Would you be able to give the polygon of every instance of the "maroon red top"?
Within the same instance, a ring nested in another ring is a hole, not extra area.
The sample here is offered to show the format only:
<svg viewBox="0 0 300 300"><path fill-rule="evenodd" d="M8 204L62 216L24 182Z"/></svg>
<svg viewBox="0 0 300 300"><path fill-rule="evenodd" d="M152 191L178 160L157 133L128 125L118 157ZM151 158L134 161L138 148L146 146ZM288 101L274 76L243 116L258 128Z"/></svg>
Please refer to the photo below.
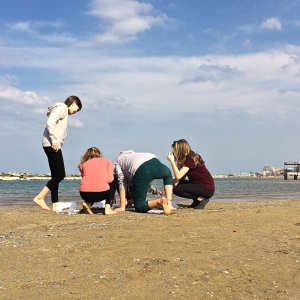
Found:
<svg viewBox="0 0 300 300"><path fill-rule="evenodd" d="M215 189L214 181L210 173L207 169L205 165L199 167L195 167L194 160L190 157L188 157L185 162L184 166L189 168L189 170L186 175L187 175L189 180L193 183L197 183L203 186L205 189L214 191Z"/></svg>

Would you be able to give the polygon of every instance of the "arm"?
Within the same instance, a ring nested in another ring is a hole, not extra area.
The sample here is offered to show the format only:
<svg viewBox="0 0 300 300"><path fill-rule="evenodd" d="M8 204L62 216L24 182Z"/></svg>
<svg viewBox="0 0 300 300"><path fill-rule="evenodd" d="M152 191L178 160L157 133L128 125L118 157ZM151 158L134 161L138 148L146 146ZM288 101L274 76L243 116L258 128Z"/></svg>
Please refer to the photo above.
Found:
<svg viewBox="0 0 300 300"><path fill-rule="evenodd" d="M162 192L160 191L156 188L150 183L148 190L148 193L155 195L158 195L160 197L162 196Z"/></svg>
<svg viewBox="0 0 300 300"><path fill-rule="evenodd" d="M114 162L113 170L114 168L114 172L117 176L118 180L119 191L120 197L120 211L125 211L126 199L126 195L127 181L125 177L119 164L115 163Z"/></svg>
<svg viewBox="0 0 300 300"><path fill-rule="evenodd" d="M179 171L175 163L173 154L171 153L169 153L167 158L170 162L176 179L179 180L184 177L185 177L186 174L189 170L189 168L184 166L185 167L182 167Z"/></svg>
<svg viewBox="0 0 300 300"><path fill-rule="evenodd" d="M58 121L65 113L65 108L63 107L58 107L54 109L50 114L47 121L46 126L49 133L49 136L51 140L52 146L53 149L57 151L59 150L60 146L57 139L56 134L55 128Z"/></svg>
<svg viewBox="0 0 300 300"><path fill-rule="evenodd" d="M125 189L121 189L119 190L120 198L120 207L121 211L125 211L126 199L126 191Z"/></svg>
<svg viewBox="0 0 300 300"><path fill-rule="evenodd" d="M111 161L108 160L107 173L108 183L111 183L114 179L113 171L113 167Z"/></svg>

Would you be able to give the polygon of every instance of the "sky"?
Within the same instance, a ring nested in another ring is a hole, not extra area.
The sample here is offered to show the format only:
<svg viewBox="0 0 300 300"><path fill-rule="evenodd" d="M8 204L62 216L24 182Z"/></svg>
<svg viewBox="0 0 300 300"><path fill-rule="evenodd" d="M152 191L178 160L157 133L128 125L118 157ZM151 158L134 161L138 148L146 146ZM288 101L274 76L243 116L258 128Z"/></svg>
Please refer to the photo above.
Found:
<svg viewBox="0 0 300 300"><path fill-rule="evenodd" d="M285 161L300 161L300 117L300 0L242 0L184 0L165 1L159 0L63 0L0 0L0 172L49 173L48 163L41 144L48 106L57 102L63 102L69 95L77 95L81 100L84 108L77 115L69 116L68 133L63 149L67 175L78 173L77 165L85 150L94 146L101 149L104 156L113 161L121 150L130 150L153 153L164 163L170 167L166 158L173 141L184 138L189 142L193 150L201 154L211 174L220 174L244 172L262 172L263 166L282 167Z"/></svg>

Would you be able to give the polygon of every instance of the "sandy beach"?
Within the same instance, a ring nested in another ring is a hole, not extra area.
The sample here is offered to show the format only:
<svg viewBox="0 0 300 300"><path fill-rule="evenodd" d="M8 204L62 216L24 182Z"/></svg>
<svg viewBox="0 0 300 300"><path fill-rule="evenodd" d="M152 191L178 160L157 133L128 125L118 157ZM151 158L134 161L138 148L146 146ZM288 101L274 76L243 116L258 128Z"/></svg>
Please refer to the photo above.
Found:
<svg viewBox="0 0 300 300"><path fill-rule="evenodd" d="M231 202L210 202L205 210L181 209L169 216L128 212L112 216L105 216L100 213L93 215L59 215L41 210L37 207L0 207L1 217L0 244L1 250L0 299L296 299L300 299L300 200L278 200L274 201Z"/></svg>

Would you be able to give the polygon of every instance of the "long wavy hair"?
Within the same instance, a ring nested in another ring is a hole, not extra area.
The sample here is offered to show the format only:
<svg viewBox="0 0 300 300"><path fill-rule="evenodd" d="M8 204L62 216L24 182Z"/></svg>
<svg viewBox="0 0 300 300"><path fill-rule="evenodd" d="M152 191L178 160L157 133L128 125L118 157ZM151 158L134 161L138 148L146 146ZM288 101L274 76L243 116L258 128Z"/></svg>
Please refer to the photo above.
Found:
<svg viewBox="0 0 300 300"><path fill-rule="evenodd" d="M87 161L93 158L98 158L102 157L102 153L101 152L98 148L94 147L90 147L92 148L87 149L83 156L82 156L80 161L78 165L79 170L81 170L81 166Z"/></svg>
<svg viewBox="0 0 300 300"><path fill-rule="evenodd" d="M205 163L201 156L192 150L191 149L190 145L188 143L185 139L181 139L173 142L172 147L175 159L176 164L179 170L183 167L184 163L188 157L192 158L196 167L199 167L204 165Z"/></svg>

